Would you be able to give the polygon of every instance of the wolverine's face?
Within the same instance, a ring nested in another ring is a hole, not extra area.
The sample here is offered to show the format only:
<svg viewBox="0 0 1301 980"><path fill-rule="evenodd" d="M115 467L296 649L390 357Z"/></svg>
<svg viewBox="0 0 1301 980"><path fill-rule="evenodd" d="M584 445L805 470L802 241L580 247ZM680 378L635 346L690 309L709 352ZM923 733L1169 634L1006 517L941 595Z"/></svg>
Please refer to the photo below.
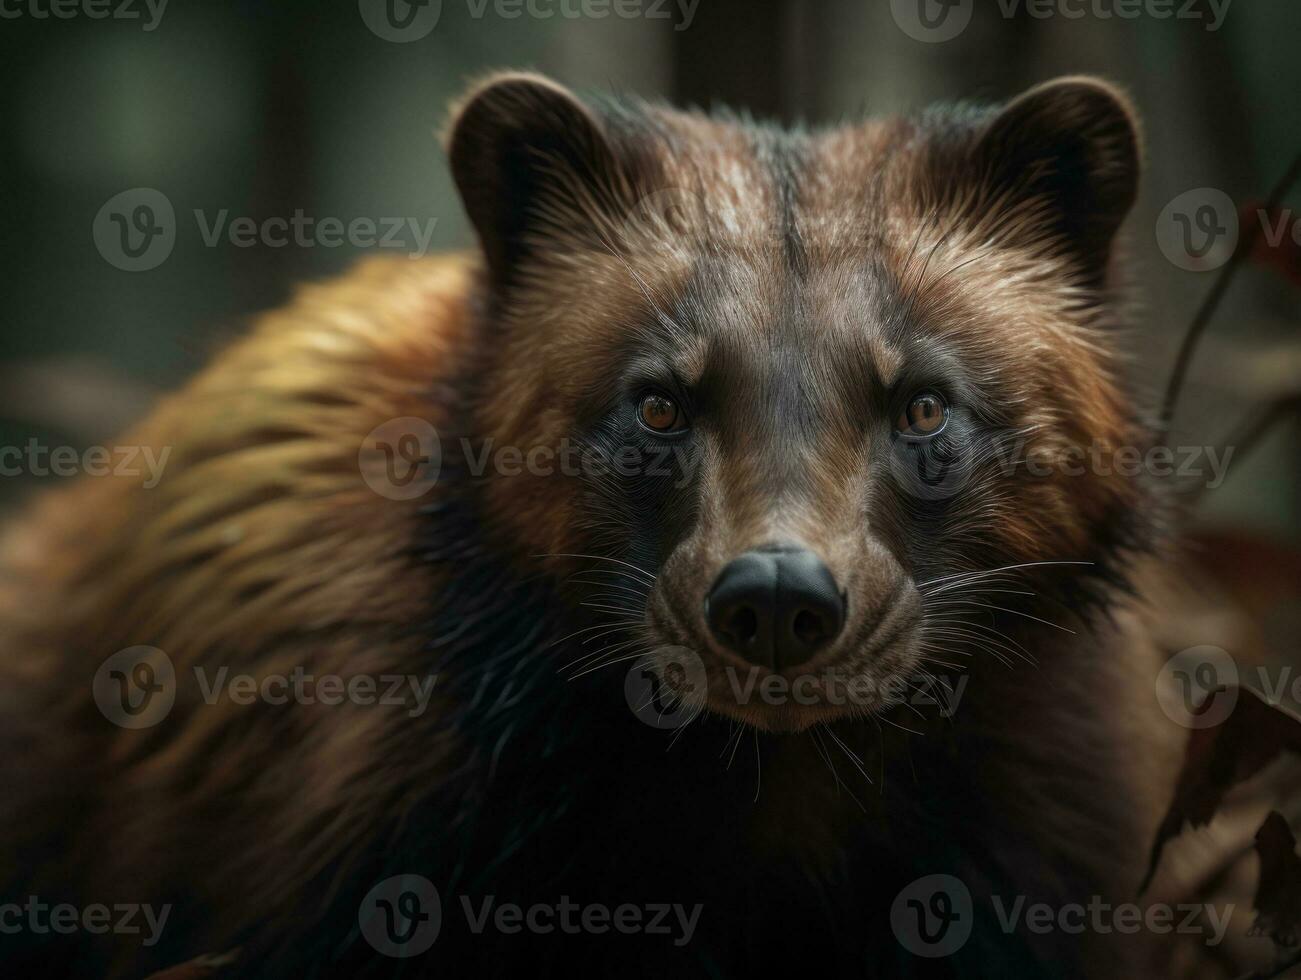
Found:
<svg viewBox="0 0 1301 980"><path fill-rule="evenodd" d="M764 726L793 727L847 709L870 710L907 692L923 656L919 583L941 561L944 501L933 497L989 415L955 352L945 353L942 339L909 322L878 259L865 252L823 268L809 267L773 241L736 249L725 243L676 270L672 285L642 276L656 296L641 313L643 320L603 356L577 417L576 437L606 458L631 462L622 473L583 474L580 512L593 526L581 551L618 557L654 577L644 599L645 628L652 646L692 651L705 667L716 708ZM613 608L636 598L637 577L606 571L586 577L606 582L604 601Z"/></svg>
<svg viewBox="0 0 1301 980"><path fill-rule="evenodd" d="M1025 458L1099 440L1123 441L1129 420L1106 372L1097 337L1110 236L1131 200L1135 152L1125 108L1108 89L1080 81L1038 90L998 115L931 128L899 121L820 135L785 135L661 112L599 120L564 93L535 79L513 78L489 86L464 109L452 139L453 168L485 247L495 355L477 420L483 435L569 464L488 481L487 504L533 555L542 555L619 642L570 663L579 670L640 658L697 666L712 710L767 728L794 729L843 714L876 712L903 698L935 668L964 669L973 656L1015 657L1015 641L993 625L987 610L1026 614L1028 590L1013 587L1011 570L1093 561L1130 488L1091 474L1026 476Z"/></svg>

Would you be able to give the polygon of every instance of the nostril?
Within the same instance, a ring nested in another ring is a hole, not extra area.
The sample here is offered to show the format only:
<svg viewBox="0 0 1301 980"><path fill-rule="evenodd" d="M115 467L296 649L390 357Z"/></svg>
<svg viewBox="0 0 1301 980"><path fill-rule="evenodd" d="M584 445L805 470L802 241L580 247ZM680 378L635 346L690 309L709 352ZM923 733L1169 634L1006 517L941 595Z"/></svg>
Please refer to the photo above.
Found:
<svg viewBox="0 0 1301 980"><path fill-rule="evenodd" d="M812 610L804 609L796 614L792 627L795 636L802 643L808 646L813 646L825 640L829 632L825 619L822 615Z"/></svg>
<svg viewBox="0 0 1301 980"><path fill-rule="evenodd" d="M752 642L757 635L759 624L758 615L752 607L743 605L735 609L727 618L723 627L724 631L729 634L737 644L746 645Z"/></svg>

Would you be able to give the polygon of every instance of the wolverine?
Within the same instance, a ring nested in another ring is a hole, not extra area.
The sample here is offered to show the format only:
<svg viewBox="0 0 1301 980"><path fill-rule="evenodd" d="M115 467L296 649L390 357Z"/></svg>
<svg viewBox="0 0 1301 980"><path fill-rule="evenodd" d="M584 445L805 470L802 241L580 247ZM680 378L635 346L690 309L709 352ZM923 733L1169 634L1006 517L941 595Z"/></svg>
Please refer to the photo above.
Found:
<svg viewBox="0 0 1301 980"><path fill-rule="evenodd" d="M53 976L139 976L188 964L193 976L747 976L762 968L859 977L1120 977L1165 973L1151 936L1006 927L1000 909L1132 902L1153 832L1171 792L1183 733L1157 709L1153 598L1170 575L1171 507L1152 481L1100 467L1023 467L1097 446L1149 448L1155 439L1124 379L1127 288L1119 229L1137 194L1141 154L1136 111L1116 87L1084 76L1045 83L1000 106L960 105L828 128L779 128L736 115L578 96L538 75L510 73L483 80L455 106L445 139L451 171L479 245L469 256L371 260L269 314L123 439L167 459L155 486L127 476L90 477L39 499L11 523L0 546L0 736L6 787L0 807L0 901L147 906L167 913L155 943L130 935L8 928L2 960Z"/></svg>

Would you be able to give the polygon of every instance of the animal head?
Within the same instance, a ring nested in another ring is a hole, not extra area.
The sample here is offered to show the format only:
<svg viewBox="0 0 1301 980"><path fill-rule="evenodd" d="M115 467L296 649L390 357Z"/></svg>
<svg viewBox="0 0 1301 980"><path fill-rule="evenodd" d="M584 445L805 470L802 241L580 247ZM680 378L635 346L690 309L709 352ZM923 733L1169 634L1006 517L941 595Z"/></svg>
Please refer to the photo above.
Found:
<svg viewBox="0 0 1301 980"><path fill-rule="evenodd" d="M506 74L476 87L456 110L448 141L452 172L483 251L484 360L474 401L471 436L514 464L490 467L482 497L491 521L520 556L541 557L558 581L591 566L568 587L636 632L647 648L687 648L708 671L710 707L765 728L799 728L849 709L871 711L890 703L889 686L941 651L974 645L936 627L934 609L1009 581L996 568L1108 567L1141 500L1137 483L1088 462L1087 447L1132 445L1141 437L1115 373L1115 235L1135 196L1139 159L1135 117L1124 96L1100 80L1070 77L1035 88L999 109L954 108L822 130L788 130L640 104L588 104L543 77ZM728 668L811 679L803 705L737 704L722 676ZM829 680L858 680L869 693L848 709L824 698Z"/></svg>

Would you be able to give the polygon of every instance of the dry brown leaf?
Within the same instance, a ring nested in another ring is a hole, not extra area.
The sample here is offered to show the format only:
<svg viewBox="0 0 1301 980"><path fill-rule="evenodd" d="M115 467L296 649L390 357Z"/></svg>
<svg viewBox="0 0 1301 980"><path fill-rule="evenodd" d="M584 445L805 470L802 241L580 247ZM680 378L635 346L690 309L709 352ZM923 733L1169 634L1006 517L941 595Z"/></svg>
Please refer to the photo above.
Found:
<svg viewBox="0 0 1301 980"><path fill-rule="evenodd" d="M1171 805L1155 836L1148 868L1140 889L1140 895L1149 887L1166 843L1189 825L1195 828L1209 824L1231 788L1258 773L1283 752L1291 752L1301 756L1301 717L1279 706L1272 705L1251 689L1244 687L1224 687L1211 692L1194 713L1194 718L1212 712L1218 699L1237 696L1236 704L1225 720L1218 725L1193 729L1190 734L1182 768Z"/></svg>

